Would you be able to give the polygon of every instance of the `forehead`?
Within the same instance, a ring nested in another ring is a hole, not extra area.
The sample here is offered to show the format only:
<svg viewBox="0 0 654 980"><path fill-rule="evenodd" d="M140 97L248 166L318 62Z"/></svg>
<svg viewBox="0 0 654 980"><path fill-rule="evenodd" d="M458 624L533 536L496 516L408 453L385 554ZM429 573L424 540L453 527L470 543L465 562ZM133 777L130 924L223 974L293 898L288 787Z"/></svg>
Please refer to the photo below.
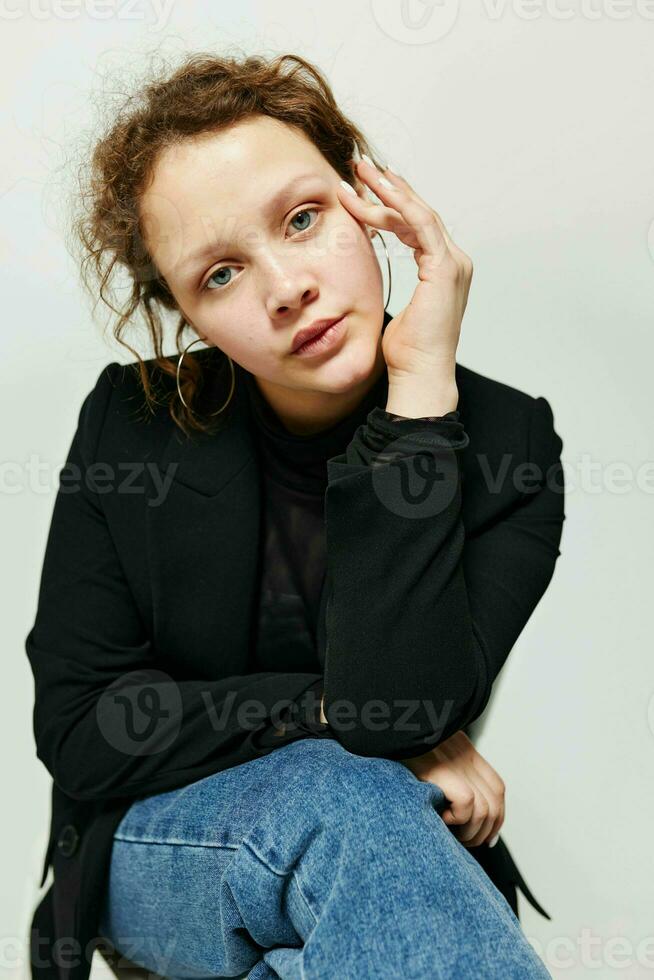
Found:
<svg viewBox="0 0 654 980"><path fill-rule="evenodd" d="M302 131L268 117L258 117L239 123L223 131L201 135L166 148L157 159L151 181L141 198L139 208L151 252L163 270L179 263L193 246L232 237L235 228L244 222L259 226L267 219L265 208L273 196L288 184L310 189L310 178L314 178L317 189L326 189L335 176L333 169L317 148Z"/></svg>

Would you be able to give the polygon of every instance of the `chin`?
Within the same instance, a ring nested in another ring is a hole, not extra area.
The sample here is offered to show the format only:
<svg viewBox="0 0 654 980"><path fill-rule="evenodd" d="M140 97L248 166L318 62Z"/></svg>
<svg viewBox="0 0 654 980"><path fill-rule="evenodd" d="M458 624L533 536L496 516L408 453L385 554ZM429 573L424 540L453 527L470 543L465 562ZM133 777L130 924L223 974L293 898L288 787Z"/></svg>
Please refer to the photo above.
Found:
<svg viewBox="0 0 654 980"><path fill-rule="evenodd" d="M322 380L329 385L330 390L345 393L365 383L375 370L376 361L374 348L363 349L363 345L350 342L350 344L346 344L336 357L325 363Z"/></svg>

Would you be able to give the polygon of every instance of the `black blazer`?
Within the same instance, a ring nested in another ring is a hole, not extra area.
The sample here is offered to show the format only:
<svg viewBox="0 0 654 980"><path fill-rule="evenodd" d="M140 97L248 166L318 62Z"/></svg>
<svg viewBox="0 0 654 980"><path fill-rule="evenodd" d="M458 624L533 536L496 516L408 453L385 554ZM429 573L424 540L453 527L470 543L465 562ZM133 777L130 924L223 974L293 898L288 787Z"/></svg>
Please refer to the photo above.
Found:
<svg viewBox="0 0 654 980"><path fill-rule="evenodd" d="M247 396L238 364L235 392L219 433L185 438L162 405L151 417L144 413L136 366L110 363L83 402L56 498L44 559L36 617L25 644L35 683L33 723L37 754L53 778L51 823L41 885L52 862L54 879L35 911L32 926L32 977L56 980L87 980L115 829L127 808L137 798L169 790L257 757L299 737L336 737L351 751L397 759L420 753L433 729L432 716L417 711L410 719L416 730L390 726L376 734L361 724L335 733L314 722L302 700L305 692L325 690L326 712L342 696L361 706L371 697L421 704L427 691L438 691L452 706L437 742L470 725L486 708L496 676L551 579L558 555L564 513L561 447L549 403L456 364L459 423L443 422L439 432L468 435L442 450L443 469L451 491L438 514L409 520L382 503L374 471L349 450L330 461L325 510L329 568L322 595L323 628L315 671L250 673L257 582L261 492ZM549 918L530 894L501 838L496 847L470 849L516 910L515 885ZM253 699L263 712L246 724L236 708ZM77 942L55 961L51 943L63 936ZM223 400L227 375L216 368L217 399ZM214 348L195 354L213 366ZM142 727L143 718L154 723L153 741ZM289 709L274 715L284 698Z"/></svg>

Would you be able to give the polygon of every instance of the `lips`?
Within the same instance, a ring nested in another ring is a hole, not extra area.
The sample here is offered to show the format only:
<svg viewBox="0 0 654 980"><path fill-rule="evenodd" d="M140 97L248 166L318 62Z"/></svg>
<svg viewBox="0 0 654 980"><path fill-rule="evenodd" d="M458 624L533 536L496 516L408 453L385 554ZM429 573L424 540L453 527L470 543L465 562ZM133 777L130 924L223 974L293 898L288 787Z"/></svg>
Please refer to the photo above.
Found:
<svg viewBox="0 0 654 980"><path fill-rule="evenodd" d="M336 318L319 320L314 322L311 326L298 332L293 340L292 353L296 352L301 346L309 341L314 339L343 318L342 316Z"/></svg>

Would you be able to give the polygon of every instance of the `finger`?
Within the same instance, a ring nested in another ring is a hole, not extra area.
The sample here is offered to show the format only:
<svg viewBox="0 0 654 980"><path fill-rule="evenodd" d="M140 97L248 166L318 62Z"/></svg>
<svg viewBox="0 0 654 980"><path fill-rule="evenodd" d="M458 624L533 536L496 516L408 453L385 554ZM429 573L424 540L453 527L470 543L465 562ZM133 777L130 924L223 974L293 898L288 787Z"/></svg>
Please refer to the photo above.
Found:
<svg viewBox="0 0 654 980"><path fill-rule="evenodd" d="M407 225L412 229L416 242L412 247L418 247L427 255L440 259L449 251L445 238L441 229L442 223L436 216L434 211L413 192L408 193L389 171L385 176L374 166L363 160L357 163L357 172L384 204L395 209Z"/></svg>
<svg viewBox="0 0 654 980"><path fill-rule="evenodd" d="M350 184L340 182L336 185L339 195L339 199L354 215L357 219L376 228L390 231L398 235L403 242L414 248L418 245L412 226L403 220L399 212L390 207L362 198ZM346 190L345 184L351 189Z"/></svg>
<svg viewBox="0 0 654 980"><path fill-rule="evenodd" d="M470 847L476 847L492 837L492 832L498 818L501 805L501 799L477 772L467 774L474 784L476 796L475 803L475 812L469 828L464 828L460 837L461 842ZM479 821L476 826L475 821Z"/></svg>
<svg viewBox="0 0 654 980"><path fill-rule="evenodd" d="M479 833L486 827L490 828L495 818L495 813L491 811L491 802L485 793L483 783L473 771L465 774L474 798L471 816L466 823L455 830L456 835L460 842L467 845L478 837Z"/></svg>
<svg viewBox="0 0 654 980"><path fill-rule="evenodd" d="M452 828L455 835L462 844L467 847L472 847L482 843L494 821L490 816L489 803L481 793L476 793L472 817L465 825Z"/></svg>
<svg viewBox="0 0 654 980"><path fill-rule="evenodd" d="M462 264L471 263L469 258L456 244L451 237L447 229L444 221L438 212L425 201L405 179L387 168L383 170L382 175L391 182L393 186L403 190L408 195L430 212L433 216L437 224L443 238L449 250L461 260Z"/></svg>
<svg viewBox="0 0 654 980"><path fill-rule="evenodd" d="M406 194L426 207L430 206L418 194L408 181L395 171L391 170L387 167L381 165L378 169L383 176L391 182L393 186L401 188Z"/></svg>
<svg viewBox="0 0 654 980"><path fill-rule="evenodd" d="M500 797L505 795L506 786L499 774L483 755L476 751L471 758L471 764L474 770L484 781L488 785L490 789Z"/></svg>
<svg viewBox="0 0 654 980"><path fill-rule="evenodd" d="M438 778L430 780L436 782L444 793L449 805L442 817L448 825L466 825L473 815L475 798L474 791L466 780L452 772L438 772Z"/></svg>
<svg viewBox="0 0 654 980"><path fill-rule="evenodd" d="M491 841L498 836L504 823L505 815L505 809L504 805L503 805L499 816L484 843L490 844Z"/></svg>
<svg viewBox="0 0 654 980"><path fill-rule="evenodd" d="M457 764L463 777L468 780L477 793L483 793L489 801L490 809L489 818L489 829L485 838L486 828L482 827L476 836L466 840L467 846L476 846L486 840L490 840L501 829L504 819L505 784L497 772L479 752L463 731L459 731L437 747L435 754L446 763ZM462 828L463 836L467 837L470 828ZM496 815L493 823L490 819L494 813Z"/></svg>
<svg viewBox="0 0 654 980"><path fill-rule="evenodd" d="M475 847L475 842L488 824L489 805L483 794L476 792L472 816L468 822L461 827L454 827L453 832L463 845L464 843L466 847Z"/></svg>
<svg viewBox="0 0 654 980"><path fill-rule="evenodd" d="M489 843L498 835L505 821L505 803L503 799L498 816L488 836L484 842Z"/></svg>
<svg viewBox="0 0 654 980"><path fill-rule="evenodd" d="M476 847L491 839L493 835L492 831L495 822L492 817L489 815L484 818L476 832L471 836L467 836L464 832L460 838L461 842L467 847Z"/></svg>
<svg viewBox="0 0 654 980"><path fill-rule="evenodd" d="M444 222L439 213L428 204L402 176L386 168L382 171L382 175L391 182L393 186L403 190L405 193L432 213L448 246L456 247L447 230Z"/></svg>
<svg viewBox="0 0 654 980"><path fill-rule="evenodd" d="M412 187L405 179L393 171L386 168L381 172L394 186L400 188L418 202L431 211L436 221L449 250L472 275L473 269L472 260L454 241L448 231L444 221L438 212L427 203Z"/></svg>
<svg viewBox="0 0 654 980"><path fill-rule="evenodd" d="M504 822L505 814L506 787L504 782L496 771L481 754L475 753L472 762L473 767L488 787L489 791L494 797L497 814L494 824L488 835L487 840L491 839L498 834Z"/></svg>

